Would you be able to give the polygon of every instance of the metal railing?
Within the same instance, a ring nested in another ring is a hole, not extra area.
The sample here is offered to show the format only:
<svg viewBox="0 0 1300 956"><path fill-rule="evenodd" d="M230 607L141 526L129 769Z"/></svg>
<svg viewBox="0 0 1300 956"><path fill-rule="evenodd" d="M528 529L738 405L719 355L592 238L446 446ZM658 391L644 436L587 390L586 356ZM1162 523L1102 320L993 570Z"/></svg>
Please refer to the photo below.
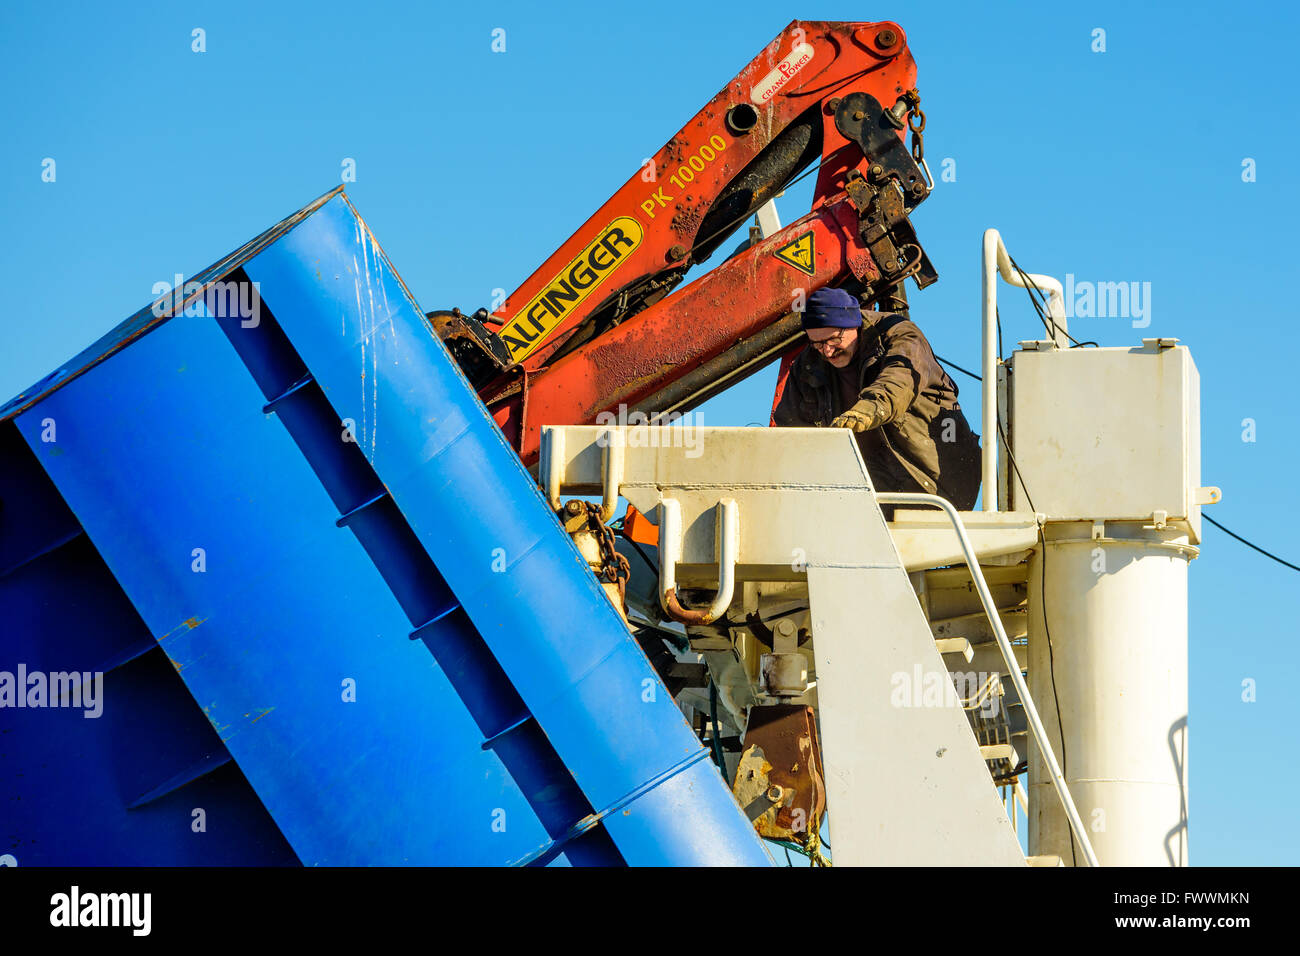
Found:
<svg viewBox="0 0 1300 956"><path fill-rule="evenodd" d="M994 632L995 638L1027 716L1035 741L1047 765L1055 789L1067 816L1071 830L1078 841L1089 866L1096 867L1100 865L1090 842L1025 681L995 604L960 516L954 506L941 496L917 493L891 493L881 492L876 494L876 501L886 504L910 504L936 507L944 511L953 525L976 589Z"/></svg>
<svg viewBox="0 0 1300 956"><path fill-rule="evenodd" d="M1019 272L1014 266L998 231L990 228L984 232L982 247L982 417L983 439L981 476L984 495L982 511L998 511L999 478L997 465L999 442L997 410L998 395L997 280L999 275L1010 284L1024 288L1030 284L1048 295L1048 317L1053 329L1053 338L1060 349L1069 346L1062 286L1051 276Z"/></svg>

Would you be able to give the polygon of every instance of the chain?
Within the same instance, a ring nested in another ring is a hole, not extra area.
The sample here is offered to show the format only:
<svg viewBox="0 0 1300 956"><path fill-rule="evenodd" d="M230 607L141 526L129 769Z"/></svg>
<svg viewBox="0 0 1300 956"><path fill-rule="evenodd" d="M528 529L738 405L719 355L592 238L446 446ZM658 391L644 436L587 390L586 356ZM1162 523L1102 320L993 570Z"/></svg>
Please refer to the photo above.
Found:
<svg viewBox="0 0 1300 956"><path fill-rule="evenodd" d="M922 169L931 188L934 186L934 181L924 157L924 132L926 125L926 116L920 105L921 99L919 93L915 88L903 94L901 98L907 105L909 109L907 123L912 135L911 140L911 150L912 156L917 165Z"/></svg>
<svg viewBox="0 0 1300 956"><path fill-rule="evenodd" d="M630 565L628 559L617 551L614 530L601 521L601 506L594 503L575 500L570 501L566 507L576 512L575 505L580 506L585 515L586 529L596 539L601 561L601 567L596 573L598 580L617 585L621 601L626 608L626 588L630 573Z"/></svg>
<svg viewBox="0 0 1300 956"><path fill-rule="evenodd" d="M909 108L908 127L912 133L911 148L913 159L920 165L924 159L924 150L923 135L926 124L926 116L920 105L920 94L915 88L902 95Z"/></svg>

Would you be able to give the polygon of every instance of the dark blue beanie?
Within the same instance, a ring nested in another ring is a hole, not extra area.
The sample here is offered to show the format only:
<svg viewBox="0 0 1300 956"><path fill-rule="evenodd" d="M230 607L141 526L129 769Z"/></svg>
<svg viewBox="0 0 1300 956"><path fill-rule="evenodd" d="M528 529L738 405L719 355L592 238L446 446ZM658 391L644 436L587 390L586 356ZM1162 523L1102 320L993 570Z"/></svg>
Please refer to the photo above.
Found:
<svg viewBox="0 0 1300 956"><path fill-rule="evenodd" d="M862 323L863 319L858 300L851 294L841 289L829 288L820 288L808 297L802 319L802 325L805 330L817 328L858 328Z"/></svg>

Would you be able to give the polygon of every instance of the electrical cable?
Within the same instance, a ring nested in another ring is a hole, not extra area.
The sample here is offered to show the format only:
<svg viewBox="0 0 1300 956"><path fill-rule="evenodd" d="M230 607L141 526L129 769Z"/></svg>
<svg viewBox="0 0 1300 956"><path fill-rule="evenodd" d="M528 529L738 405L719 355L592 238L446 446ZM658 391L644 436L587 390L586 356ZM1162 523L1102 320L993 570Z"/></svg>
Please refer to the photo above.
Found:
<svg viewBox="0 0 1300 956"><path fill-rule="evenodd" d="M710 721L711 725L710 738L710 744L713 757L725 781L727 776L726 766L721 747L719 725L717 714L718 695L716 682L710 678Z"/></svg>
<svg viewBox="0 0 1300 956"><path fill-rule="evenodd" d="M1040 527L1039 538L1043 548L1043 566L1041 578L1040 600L1043 608L1043 622L1049 650L1049 667L1058 722L1058 728L1062 728L1060 710L1054 673L1054 649L1050 634L1045 597L1045 586L1047 566L1045 537ZM1231 530L1202 511L1202 518L1236 540L1268 558L1292 570L1300 572L1300 566L1284 559ZM1041 297L1042 291L1011 258L1011 263L1025 282L1030 299L1046 329L1051 333L1052 329L1033 291L1037 291ZM1032 511L1036 510L1014 457L999 417L998 424L999 434L1013 469ZM954 369L982 382L982 377L936 354L936 359ZM1003 353L1002 342L1002 331L999 311L997 315L998 348L999 362ZM1062 748L1061 759L1063 776L1068 771L1062 730ZM1078 342L1066 332L1067 337L1075 343L1074 347L1097 346L1095 342ZM1077 865L1075 841L1071 835L1072 861Z"/></svg>
<svg viewBox="0 0 1300 956"><path fill-rule="evenodd" d="M1054 337L1057 327L1054 318L1050 318L1044 309L1047 303L1042 290L1018 265L1008 253L1008 259L1025 284L1024 287L1047 332ZM1061 329L1066 338L1073 343L1073 347L1083 347L1088 346L1099 347L1097 342L1091 341L1081 342L1071 336L1067 330ZM998 350L1001 356L1001 345ZM1033 295L1037 292L1038 296Z"/></svg>
<svg viewBox="0 0 1300 956"><path fill-rule="evenodd" d="M973 378L978 381L982 381L982 377L934 353L934 357L940 362L951 367L956 370L965 374Z"/></svg>
<svg viewBox="0 0 1300 956"><path fill-rule="evenodd" d="M652 572L657 576L659 573L659 569L656 563L652 561L640 546L631 538L624 533L622 536L636 552L640 555Z"/></svg>
<svg viewBox="0 0 1300 956"><path fill-rule="evenodd" d="M1262 548L1230 530L1214 519L1202 512L1202 517L1225 533L1242 543L1271 559L1293 570L1300 571L1300 567Z"/></svg>

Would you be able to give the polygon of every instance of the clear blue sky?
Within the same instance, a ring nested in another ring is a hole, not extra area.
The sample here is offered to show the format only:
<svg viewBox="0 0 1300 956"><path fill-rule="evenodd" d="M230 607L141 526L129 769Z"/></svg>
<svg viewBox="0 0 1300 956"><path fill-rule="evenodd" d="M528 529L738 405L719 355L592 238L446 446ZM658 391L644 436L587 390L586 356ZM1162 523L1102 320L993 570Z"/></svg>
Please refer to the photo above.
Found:
<svg viewBox="0 0 1300 956"><path fill-rule="evenodd" d="M1151 282L1151 326L1137 331L1127 319L1075 319L1076 337L1129 346L1144 336L1175 336L1191 347L1201 375L1203 483L1222 486L1225 499L1209 513L1228 526L1300 563L1300 518L1286 500L1300 448L1290 378L1297 347L1294 269L1300 93L1294 75L1297 13L1281 1L1232 5L1202 3L972 4L749 3L741 4L388 4L383 2L66 4L7 2L0 11L0 74L6 90L0 192L5 237L0 273L8 298L0 363L0 400L24 389L151 299L154 283L197 271L337 183L344 158L357 161L348 192L425 309L488 305L494 288L513 289L791 19L897 18L909 35L928 118L927 155L936 174L944 157L955 160L956 182L942 183L913 219L942 280L913 299L913 315L944 357L978 367L980 232L996 225L1025 269L1086 280ZM1283 663L1296 627L1279 596L1295 590L1298 576L1207 527L1203 556L1191 565L1191 850L1193 863L1295 864L1300 858L1294 795L1300 784ZM705 424L766 423L774 373L754 378L704 408ZM1009 342L1037 336L1027 304L1007 292L1003 312ZM809 193L798 187L778 203L786 222L806 211ZM506 53L491 53L491 30L506 29ZM206 53L191 52L193 28L206 30ZM1257 681L1257 702L1241 702L1244 678ZM56 160L56 182L41 182L44 158ZM1243 159L1255 160L1258 181L1242 182ZM1092 52L1094 28L1106 30L1106 52ZM1256 442L1241 440L1245 418L1256 422ZM975 384L961 378L973 416Z"/></svg>

